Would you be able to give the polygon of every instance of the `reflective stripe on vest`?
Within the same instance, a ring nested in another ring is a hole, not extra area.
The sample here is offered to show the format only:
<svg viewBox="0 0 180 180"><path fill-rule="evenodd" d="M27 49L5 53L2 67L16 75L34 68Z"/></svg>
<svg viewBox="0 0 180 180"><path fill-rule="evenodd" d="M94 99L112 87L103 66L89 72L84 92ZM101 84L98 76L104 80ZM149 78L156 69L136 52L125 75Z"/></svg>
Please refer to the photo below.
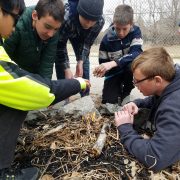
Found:
<svg viewBox="0 0 180 180"><path fill-rule="evenodd" d="M0 104L13 108L26 111L31 110L35 110L49 106L54 100L55 98L54 94L50 93L50 89L49 87L30 77L29 76L17 77L11 74L6 70L7 68L7 64L13 64L12 62L6 53L2 46L0 46L0 61L3 62L9 62L6 64L6 68L4 68L3 63L0 63Z"/></svg>

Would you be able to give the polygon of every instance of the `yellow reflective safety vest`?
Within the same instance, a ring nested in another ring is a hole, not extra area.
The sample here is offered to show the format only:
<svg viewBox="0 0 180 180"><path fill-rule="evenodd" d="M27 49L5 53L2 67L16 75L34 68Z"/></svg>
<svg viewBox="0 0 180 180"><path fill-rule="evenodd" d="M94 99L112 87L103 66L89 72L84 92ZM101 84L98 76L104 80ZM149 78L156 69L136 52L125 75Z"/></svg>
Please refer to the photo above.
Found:
<svg viewBox="0 0 180 180"><path fill-rule="evenodd" d="M2 46L0 46L0 104L13 108L20 110L26 111L31 110L35 110L49 106L54 100L55 98L54 94L50 93L50 88L45 84L44 84L28 75L19 75L16 71L19 67L11 61L9 57Z"/></svg>

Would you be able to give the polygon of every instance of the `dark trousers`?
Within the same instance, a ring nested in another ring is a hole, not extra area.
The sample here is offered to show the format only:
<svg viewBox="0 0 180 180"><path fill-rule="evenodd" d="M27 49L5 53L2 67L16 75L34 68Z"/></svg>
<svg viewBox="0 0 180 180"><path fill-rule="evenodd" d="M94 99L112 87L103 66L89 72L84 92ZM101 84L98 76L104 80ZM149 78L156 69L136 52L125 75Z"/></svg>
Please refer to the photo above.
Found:
<svg viewBox="0 0 180 180"><path fill-rule="evenodd" d="M22 111L14 109L1 105L0 106L0 169L6 168L11 166L12 161L13 163L14 158L14 154L18 136L23 122L26 117L27 113L27 111Z"/></svg>
<svg viewBox="0 0 180 180"><path fill-rule="evenodd" d="M102 103L108 103L115 104L123 101L123 100L126 96L130 95L131 91L134 87L133 82L132 84L133 77L132 70L131 72L130 63L129 66L121 73L109 78L105 79L104 84L103 90L102 93Z"/></svg>

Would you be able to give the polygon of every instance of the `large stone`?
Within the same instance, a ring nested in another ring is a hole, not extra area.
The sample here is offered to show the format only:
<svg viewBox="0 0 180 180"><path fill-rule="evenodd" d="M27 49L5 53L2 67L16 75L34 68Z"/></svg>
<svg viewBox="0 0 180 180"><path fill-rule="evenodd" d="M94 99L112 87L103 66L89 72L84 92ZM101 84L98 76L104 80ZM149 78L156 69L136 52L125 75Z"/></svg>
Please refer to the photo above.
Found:
<svg viewBox="0 0 180 180"><path fill-rule="evenodd" d="M63 101L62 101L51 106L47 108L42 109L33 111L29 111L25 121L34 120L34 119L43 118L52 117L59 113L59 110L68 102L65 100Z"/></svg>
<svg viewBox="0 0 180 180"><path fill-rule="evenodd" d="M67 114L75 116L73 117L78 117L88 115L86 114L94 113L96 114L96 118L100 118L101 116L97 109L96 110L95 105L91 97L90 96L86 96L84 97L74 101L73 102L66 105L61 108L61 114Z"/></svg>
<svg viewBox="0 0 180 180"><path fill-rule="evenodd" d="M114 115L114 112L121 110L122 106L117 105L119 104L115 104L105 103L107 104L102 104L99 109L99 112L103 115Z"/></svg>
<svg viewBox="0 0 180 180"><path fill-rule="evenodd" d="M27 116L26 121L27 121L40 118L45 118L52 117L58 114L63 116L66 115L72 115L76 118L81 116L85 116L88 114L96 113L95 114L95 118L100 118L101 116L97 109L96 110L95 105L93 101L90 96L85 96L85 97L78 99L68 104L65 103L67 102L60 102L48 108L43 109L36 111L30 111Z"/></svg>
<svg viewBox="0 0 180 180"><path fill-rule="evenodd" d="M50 109L47 108L43 109L35 111L29 111L25 120L26 121L34 120L37 119L37 120L39 119L51 117L56 116L54 115L58 114L58 111L60 110L54 109Z"/></svg>

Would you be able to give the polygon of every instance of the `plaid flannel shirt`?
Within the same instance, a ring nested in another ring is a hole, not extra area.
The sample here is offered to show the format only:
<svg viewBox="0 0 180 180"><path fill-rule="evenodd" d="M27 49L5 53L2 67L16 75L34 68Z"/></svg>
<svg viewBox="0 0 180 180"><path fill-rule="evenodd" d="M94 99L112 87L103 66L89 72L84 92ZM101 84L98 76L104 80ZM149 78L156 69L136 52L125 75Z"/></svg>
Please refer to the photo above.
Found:
<svg viewBox="0 0 180 180"><path fill-rule="evenodd" d="M74 44L76 47L76 53L75 51L76 56L76 60L85 60L89 55L91 46L101 30L105 22L103 17L98 20L94 26L87 30L84 30L80 24L79 20L79 16L78 14L75 16L69 16L64 22L61 27L59 31L59 38L58 42L57 49L56 63L61 64L64 66L64 69L69 68L69 60L67 50L67 41L69 40L74 43Z"/></svg>

